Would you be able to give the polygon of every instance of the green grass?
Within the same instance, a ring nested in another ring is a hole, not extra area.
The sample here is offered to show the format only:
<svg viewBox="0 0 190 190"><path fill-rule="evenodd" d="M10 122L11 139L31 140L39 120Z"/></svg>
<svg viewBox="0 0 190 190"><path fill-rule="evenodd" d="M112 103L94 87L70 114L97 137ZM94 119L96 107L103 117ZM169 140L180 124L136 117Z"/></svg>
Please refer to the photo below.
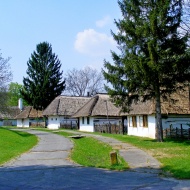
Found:
<svg viewBox="0 0 190 190"><path fill-rule="evenodd" d="M71 159L75 162L81 165L88 167L93 167L110 169L115 170L123 170L128 168L128 166L124 159L119 156L118 157L118 164L113 165L111 164L110 153L111 152L113 151L112 147L107 144L101 142L93 138L89 137L83 137L85 138L76 139L72 139L74 143L74 148L71 154ZM68 136L73 135L66 132L58 132L58 134L68 137Z"/></svg>
<svg viewBox="0 0 190 190"><path fill-rule="evenodd" d="M163 171L169 172L172 176L181 179L190 179L190 142L189 140L169 139L164 139L166 140L162 143L158 142L157 141L152 139L133 136L122 135L102 134L103 135L115 138L119 140L124 142L129 143L146 151L161 162Z"/></svg>
<svg viewBox="0 0 190 190"><path fill-rule="evenodd" d="M16 131L12 131L6 128L6 129L1 127L0 130L0 165L16 157L32 148L33 146L37 144L37 137L31 134L25 133L27 132Z"/></svg>

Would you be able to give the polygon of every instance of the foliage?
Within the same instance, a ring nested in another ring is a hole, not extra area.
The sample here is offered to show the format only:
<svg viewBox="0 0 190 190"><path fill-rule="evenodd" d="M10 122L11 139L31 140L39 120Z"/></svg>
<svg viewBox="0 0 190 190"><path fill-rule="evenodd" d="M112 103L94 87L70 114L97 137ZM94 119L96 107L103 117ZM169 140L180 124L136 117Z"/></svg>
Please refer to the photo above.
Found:
<svg viewBox="0 0 190 190"><path fill-rule="evenodd" d="M18 101L21 97L22 98L20 90L21 91L23 89L23 85L17 83L11 82L9 85L8 92L9 100L8 102L9 106L18 106ZM23 101L24 105L28 105L25 101L24 103Z"/></svg>
<svg viewBox="0 0 190 190"><path fill-rule="evenodd" d="M2 57L0 53L0 111L3 112L7 112L8 102L7 90L7 86L8 82L10 82L12 79L12 71L11 73L9 62L10 58L5 59L3 58Z"/></svg>
<svg viewBox="0 0 190 190"><path fill-rule="evenodd" d="M27 132L15 131L11 131L7 129L1 127L0 130L0 145L1 143L0 150L0 165L16 157L32 148L33 146L37 144L37 137L31 134L25 133Z"/></svg>
<svg viewBox="0 0 190 190"><path fill-rule="evenodd" d="M141 0L136 1L132 0L122 0L118 2L122 13L122 19L115 22L119 32L115 34L112 32L113 37L118 44L120 55L112 51L113 64L105 61L105 69L103 73L106 80L111 83L112 87L107 86L106 89L112 97L116 104L122 106L124 111L130 111L131 102L144 101L153 98L155 99L156 111L156 127L157 131L156 135L158 141L163 141L162 131L161 110L161 97L166 98L173 92L180 88L184 88L185 85L187 85L190 78L190 54L187 47L188 36L186 32L182 37L179 33L182 11L182 0L168 0L164 1L158 0L154 1L148 0L147 1Z"/></svg>
<svg viewBox="0 0 190 190"><path fill-rule="evenodd" d="M50 44L46 42L44 42L37 45L36 49L31 56L31 57L27 63L28 67L27 72L28 77L24 78L23 81L24 87L22 91L21 90L21 94L26 102L34 107L34 108L38 110L42 110L46 108L54 98L61 94L65 87L65 81L62 81L62 76L63 72L59 70L62 68L61 67L61 63L57 56L52 52L52 48Z"/></svg>
<svg viewBox="0 0 190 190"><path fill-rule="evenodd" d="M110 152L112 151L112 147L93 138L87 137L83 138L77 139L73 139L74 143L74 148L71 155L71 159L79 164L84 165L82 166L94 167L111 169L116 170L123 170L127 168L128 168L128 166L126 162L119 156L118 157L119 163L114 165L111 165L110 158ZM63 136L68 136L68 133L66 132L60 132L57 134L65 135Z"/></svg>
<svg viewBox="0 0 190 190"><path fill-rule="evenodd" d="M67 72L66 77L66 89L65 93L74 96L84 96L88 93L90 94L88 95L93 95L99 92L104 92L103 79L104 81L102 73L99 72L95 69L93 69L89 67L85 67L85 68L80 70L74 69Z"/></svg>

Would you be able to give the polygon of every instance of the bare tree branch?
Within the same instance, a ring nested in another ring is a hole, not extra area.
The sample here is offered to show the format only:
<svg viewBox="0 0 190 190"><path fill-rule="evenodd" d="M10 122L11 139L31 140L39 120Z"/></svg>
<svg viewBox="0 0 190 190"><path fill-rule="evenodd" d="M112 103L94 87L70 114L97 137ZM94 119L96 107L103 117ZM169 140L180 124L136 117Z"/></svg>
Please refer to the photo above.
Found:
<svg viewBox="0 0 190 190"><path fill-rule="evenodd" d="M104 79L102 73L97 71L96 69L93 69L89 67L85 67L85 68L80 70L74 69L67 72L66 77L66 90L65 88L64 94L75 96L84 96L88 93L91 95L93 95L99 92L105 92L103 83Z"/></svg>

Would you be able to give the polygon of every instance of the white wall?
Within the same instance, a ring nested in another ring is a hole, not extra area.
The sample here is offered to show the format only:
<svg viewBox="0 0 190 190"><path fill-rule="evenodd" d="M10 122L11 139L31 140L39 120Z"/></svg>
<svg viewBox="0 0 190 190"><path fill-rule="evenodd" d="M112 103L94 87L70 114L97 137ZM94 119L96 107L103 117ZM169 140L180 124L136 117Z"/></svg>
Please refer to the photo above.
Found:
<svg viewBox="0 0 190 190"><path fill-rule="evenodd" d="M60 117L58 116L49 116L48 119L48 123L47 128L50 129L59 129L60 127Z"/></svg>
<svg viewBox="0 0 190 190"><path fill-rule="evenodd" d="M17 127L29 127L29 119L27 118L25 119L17 119Z"/></svg>
<svg viewBox="0 0 190 190"><path fill-rule="evenodd" d="M87 117L84 117L84 123L82 123L82 116L79 121L80 121L79 127L80 125L79 129L80 131L93 132L94 132L94 126L93 122L94 118L93 117L89 117L90 121L88 125L87 122Z"/></svg>
<svg viewBox="0 0 190 190"><path fill-rule="evenodd" d="M135 127L129 126L129 116L128 119L128 135L132 135L136 136L147 137L155 139L155 115L151 115L147 116L148 118L147 117L148 121L148 127L142 127L138 124L140 123L139 120L139 115L135 116L137 117L137 127Z"/></svg>

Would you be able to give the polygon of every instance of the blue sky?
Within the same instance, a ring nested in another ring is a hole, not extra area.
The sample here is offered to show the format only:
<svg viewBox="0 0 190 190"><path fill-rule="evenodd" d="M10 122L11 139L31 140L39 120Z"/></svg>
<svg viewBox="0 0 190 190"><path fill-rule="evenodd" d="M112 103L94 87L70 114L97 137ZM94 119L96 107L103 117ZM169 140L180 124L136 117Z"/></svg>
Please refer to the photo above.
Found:
<svg viewBox="0 0 190 190"><path fill-rule="evenodd" d="M75 0L71 1L67 0L0 0L0 24L1 28L0 33L0 52L3 58L11 57L10 64L13 75L13 81L22 85L23 77L26 77L27 62L31 55L36 49L37 44L44 41L49 42L52 46L53 52L57 54L62 64L62 69L64 73L74 68L81 69L86 66L90 66L99 70L103 67L103 59L111 60L110 50L116 50L116 44L111 35L110 30L116 31L114 19L118 20L121 14L118 5L117 0Z"/></svg>

